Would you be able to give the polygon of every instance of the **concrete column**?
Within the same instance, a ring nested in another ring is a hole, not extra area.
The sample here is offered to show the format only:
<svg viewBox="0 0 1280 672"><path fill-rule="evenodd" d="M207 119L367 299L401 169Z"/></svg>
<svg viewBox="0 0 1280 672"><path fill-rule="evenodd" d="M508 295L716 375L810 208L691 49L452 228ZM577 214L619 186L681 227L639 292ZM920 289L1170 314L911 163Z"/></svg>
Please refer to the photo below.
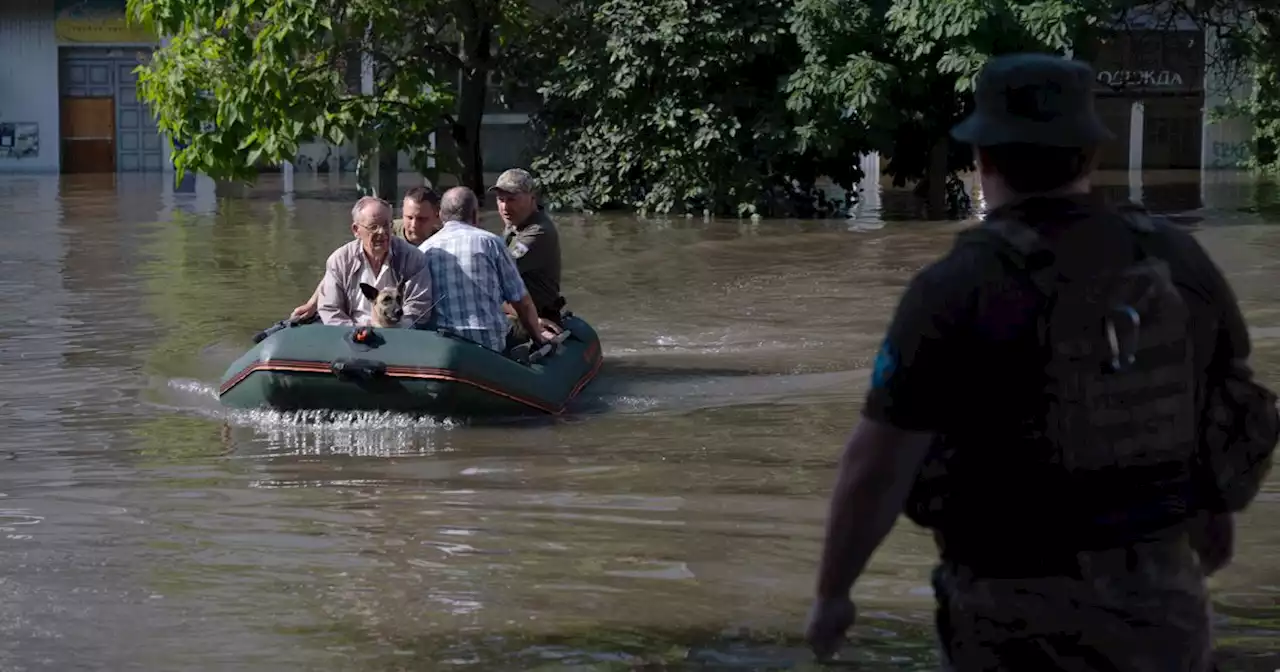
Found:
<svg viewBox="0 0 1280 672"><path fill-rule="evenodd" d="M1138 203L1142 202L1143 187L1142 180L1145 106L1142 100L1134 102L1131 107L1128 167L1128 178L1130 194L1129 199Z"/></svg>
<svg viewBox="0 0 1280 672"><path fill-rule="evenodd" d="M857 209L858 215L876 217L882 208L881 197L881 184L880 157L877 151L861 156L860 165L864 175L858 186L861 190L860 199Z"/></svg>

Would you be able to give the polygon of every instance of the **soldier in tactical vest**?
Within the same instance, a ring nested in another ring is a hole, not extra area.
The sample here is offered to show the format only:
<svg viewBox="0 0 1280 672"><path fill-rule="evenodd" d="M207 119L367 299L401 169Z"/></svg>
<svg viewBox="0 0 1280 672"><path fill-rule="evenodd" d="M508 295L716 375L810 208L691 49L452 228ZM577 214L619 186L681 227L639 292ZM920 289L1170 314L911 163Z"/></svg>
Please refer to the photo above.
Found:
<svg viewBox="0 0 1280 672"><path fill-rule="evenodd" d="M974 114L952 130L953 138L974 146L988 212L983 223L960 234L950 253L912 278L877 357L862 417L841 458L807 638L820 658L831 656L856 615L849 590L901 512L933 532L941 559L933 577L941 653L946 670L1027 670L1205 671L1211 669L1212 637L1205 577L1230 561L1234 515L1255 497L1267 473L1280 426L1274 394L1254 381L1246 363L1251 346L1243 318L1224 276L1191 235L1135 206L1109 207L1091 195L1090 180L1100 143L1112 137L1094 112L1091 67L1052 55L1022 54L994 58L978 76Z"/></svg>

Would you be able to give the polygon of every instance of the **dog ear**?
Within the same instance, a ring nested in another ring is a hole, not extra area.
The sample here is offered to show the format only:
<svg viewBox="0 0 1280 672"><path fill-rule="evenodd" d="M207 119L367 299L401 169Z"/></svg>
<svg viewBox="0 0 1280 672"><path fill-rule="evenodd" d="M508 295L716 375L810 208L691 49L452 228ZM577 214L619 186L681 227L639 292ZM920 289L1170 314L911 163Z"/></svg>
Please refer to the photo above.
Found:
<svg viewBox="0 0 1280 672"><path fill-rule="evenodd" d="M403 280L398 284L397 289L398 293L401 298L405 296L407 285L407 280Z"/></svg>
<svg viewBox="0 0 1280 672"><path fill-rule="evenodd" d="M380 291L368 284L361 282L359 286L364 296L370 301L375 301Z"/></svg>

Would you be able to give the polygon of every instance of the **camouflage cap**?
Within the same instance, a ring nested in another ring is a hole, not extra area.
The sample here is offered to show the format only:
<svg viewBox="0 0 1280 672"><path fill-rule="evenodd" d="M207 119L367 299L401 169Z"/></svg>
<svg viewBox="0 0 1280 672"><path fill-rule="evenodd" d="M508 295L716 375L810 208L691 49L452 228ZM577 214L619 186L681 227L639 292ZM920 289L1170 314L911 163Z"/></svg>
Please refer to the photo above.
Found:
<svg viewBox="0 0 1280 672"><path fill-rule="evenodd" d="M1021 143L1060 147L1087 147L1115 138L1096 113L1093 89L1095 77L1093 68L1086 63L1051 54L1021 53L993 57L979 73L975 87L975 112L951 130L952 137L961 142L981 146Z"/></svg>
<svg viewBox="0 0 1280 672"><path fill-rule="evenodd" d="M528 171L514 167L501 173L489 191L500 191L510 193L534 193L536 189L536 181Z"/></svg>

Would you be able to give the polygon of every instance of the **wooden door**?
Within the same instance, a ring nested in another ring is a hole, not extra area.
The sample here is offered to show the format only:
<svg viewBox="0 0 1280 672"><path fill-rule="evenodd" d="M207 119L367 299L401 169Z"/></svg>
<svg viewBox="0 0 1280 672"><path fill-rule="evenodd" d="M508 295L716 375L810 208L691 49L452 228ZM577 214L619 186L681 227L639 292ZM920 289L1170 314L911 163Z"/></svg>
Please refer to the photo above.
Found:
<svg viewBox="0 0 1280 672"><path fill-rule="evenodd" d="M116 126L114 97L64 97L61 103L62 169L66 173L110 173L116 171Z"/></svg>

